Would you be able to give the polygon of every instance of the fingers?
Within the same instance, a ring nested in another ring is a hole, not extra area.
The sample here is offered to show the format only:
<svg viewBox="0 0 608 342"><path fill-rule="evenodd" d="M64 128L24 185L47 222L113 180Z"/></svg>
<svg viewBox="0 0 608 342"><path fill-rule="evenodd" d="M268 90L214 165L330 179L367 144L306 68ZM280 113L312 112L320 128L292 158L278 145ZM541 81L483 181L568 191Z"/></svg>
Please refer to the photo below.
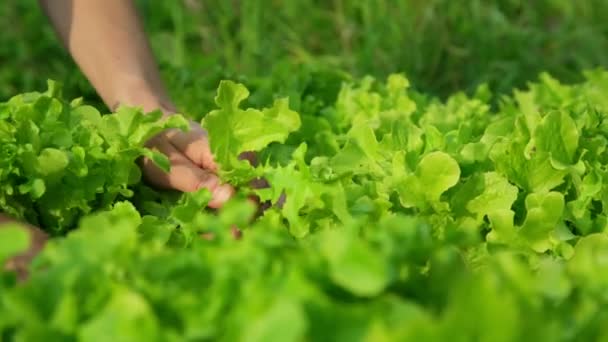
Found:
<svg viewBox="0 0 608 342"><path fill-rule="evenodd" d="M207 132L198 125L192 123L190 131L186 132L178 130L170 130L165 134L171 143L172 144L196 165L217 173L217 166L214 161L212 153L210 149Z"/></svg>
<svg viewBox="0 0 608 342"><path fill-rule="evenodd" d="M165 133L165 135L173 145L195 164L217 173L218 167L214 160L212 152L211 153L207 132L201 127L195 123L191 123L190 131L186 132L178 130L170 130ZM258 162L256 152L243 152L239 157L240 160L248 160L252 166L257 166Z"/></svg>
<svg viewBox="0 0 608 342"><path fill-rule="evenodd" d="M161 136L154 139L151 144L167 156L171 164L171 173L166 173L155 165L150 159L144 159L142 167L147 180L155 186L168 189L173 189L186 192L192 192L204 188L208 189L212 194L212 199L207 205L212 208L219 208L233 195L235 191L230 185L222 184L217 176L209 170L205 170L188 158L166 139Z"/></svg>

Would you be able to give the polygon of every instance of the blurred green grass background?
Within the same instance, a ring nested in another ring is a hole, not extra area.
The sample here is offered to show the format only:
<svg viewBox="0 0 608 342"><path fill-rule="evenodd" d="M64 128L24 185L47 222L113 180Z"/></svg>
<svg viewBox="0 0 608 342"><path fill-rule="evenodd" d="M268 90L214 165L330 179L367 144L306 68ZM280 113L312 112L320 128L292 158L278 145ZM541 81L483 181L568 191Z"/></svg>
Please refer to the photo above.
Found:
<svg viewBox="0 0 608 342"><path fill-rule="evenodd" d="M547 71L563 82L579 81L582 70L598 67L608 67L608 0L539 0L535 1L515 0L258 0L188 0L163 1L139 0L139 6L154 49L170 89L179 104L190 110L206 110L219 80L225 77L253 83L270 75L287 74L305 65L319 65L349 72L356 76L371 75L381 78L392 72L404 72L418 90L442 97L459 90L471 92L478 84L487 83L496 94L508 92L514 87L524 87L527 81L534 80L541 71ZM83 96L92 101L96 100L95 94L58 42L35 0L9 0L0 7L0 86L0 98L5 99L20 92L44 89L47 78L63 81L68 96Z"/></svg>

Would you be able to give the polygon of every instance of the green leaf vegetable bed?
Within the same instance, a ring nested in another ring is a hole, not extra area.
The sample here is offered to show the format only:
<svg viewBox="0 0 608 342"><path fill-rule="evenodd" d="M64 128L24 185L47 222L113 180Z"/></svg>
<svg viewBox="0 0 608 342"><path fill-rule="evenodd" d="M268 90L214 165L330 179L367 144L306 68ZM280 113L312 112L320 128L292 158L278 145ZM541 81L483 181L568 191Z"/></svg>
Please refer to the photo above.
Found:
<svg viewBox="0 0 608 342"><path fill-rule="evenodd" d="M246 86L224 80L217 89L216 108L202 118L223 179L240 187L237 197L216 213L203 209L210 197L206 190L183 195L156 191L142 184L137 159L146 155L165 168L169 165L165 157L142 147L145 141L165 128L187 129L188 125L181 115L159 122L160 113L145 114L129 107L107 116L77 100L66 102L59 86L51 82L47 92L21 94L0 105L0 210L43 227L55 237L34 263L29 281L19 284L9 272L0 275L0 340L31 341L418 341L585 341L608 339L608 72L598 70L586 73L586 82L567 86L544 74L526 90L515 90L492 105L489 90L481 86L473 96L458 93L443 102L411 90L407 78L396 74L383 81L369 78L345 82L328 76L326 86L308 89L293 110L289 99L277 98L265 108L250 108ZM15 229L4 229L0 238L0 262L26 245L25 237ZM237 158L241 152L257 151L259 163L255 166ZM267 209L258 213L247 197L256 194ZM263 178L271 185L263 189L251 185ZM314 91L333 87L340 90L334 95ZM231 231L236 226L244 233L236 240Z"/></svg>

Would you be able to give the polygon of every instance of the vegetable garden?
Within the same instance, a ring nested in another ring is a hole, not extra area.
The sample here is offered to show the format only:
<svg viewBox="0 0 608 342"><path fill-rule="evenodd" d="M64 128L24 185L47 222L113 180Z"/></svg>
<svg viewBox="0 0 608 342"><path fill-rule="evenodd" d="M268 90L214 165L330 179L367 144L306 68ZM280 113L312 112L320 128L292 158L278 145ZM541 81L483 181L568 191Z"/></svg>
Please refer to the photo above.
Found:
<svg viewBox="0 0 608 342"><path fill-rule="evenodd" d="M42 37L38 46L24 47L9 30L3 39L27 51L0 51L0 60L14 61L0 66L0 139L0 210L43 228L54 237L31 265L28 281L18 282L14 273L0 272L0 341L205 341L209 340L286 341L576 341L608 340L608 70L608 41L608 25L600 20L608 8L597 0L568 5L542 0L535 5L505 1L453 5L443 1L423 6L407 0L395 5L382 1L322 3L300 0L279 9L275 17L266 18L271 1L242 1L230 8L215 1L154 4L142 1L140 6L169 86L184 114L161 120L161 114L124 107L109 114L83 79L66 58L50 34L30 28L18 34ZM206 128L221 178L239 188L236 196L218 211L205 209L211 195L206 190L185 194L156 190L143 182L137 160L145 155L167 170L168 158L143 146L149 138L167 128L188 129L187 117ZM0 229L0 263L28 247L27 235L18 229ZM330 13L340 29L359 29L349 45L318 26ZM29 1L0 8L8 14L31 10L20 18L24 24L44 19ZM303 9L308 9L312 22L296 24L284 37L274 31ZM23 65L43 50L50 53L49 63L20 72L10 67ZM405 10L418 24L399 31L382 16L397 20ZM412 40L410 53L401 50L419 27L430 40ZM224 47L207 55L194 36L213 47L223 42ZM499 38L513 45L509 52L493 49ZM208 26L218 30L219 43L202 33ZM255 151L258 163L238 159L239 154ZM467 37L481 48L462 41L465 57L452 45ZM425 26L425 13L433 13L437 27ZM217 6L217 16L202 17L213 3ZM331 45L350 46L353 51L337 52ZM551 51L526 49L537 42ZM402 44L400 48L381 48L393 40ZM288 52L270 44L291 44ZM259 71L260 65L272 65L271 70ZM579 51L568 49L574 41Z"/></svg>

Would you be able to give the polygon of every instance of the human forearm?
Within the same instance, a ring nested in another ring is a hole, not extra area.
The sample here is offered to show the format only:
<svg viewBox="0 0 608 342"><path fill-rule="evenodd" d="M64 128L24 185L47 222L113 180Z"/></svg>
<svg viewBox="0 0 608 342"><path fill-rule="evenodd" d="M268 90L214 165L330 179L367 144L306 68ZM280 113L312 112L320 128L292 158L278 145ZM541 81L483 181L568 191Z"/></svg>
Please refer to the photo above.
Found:
<svg viewBox="0 0 608 342"><path fill-rule="evenodd" d="M113 110L120 104L142 107L146 111L160 109L167 113L176 111L165 90L157 67L132 0L39 0L55 27L59 35L77 63L107 105ZM172 130L162 132L148 141L147 146L165 154L171 163L170 173L165 172L147 158L143 158L143 172L147 180L158 187L190 192L206 187L214 196L208 206L218 208L234 194L234 190L230 185L222 184L215 173L217 169L210 148L207 134L198 123L191 122L191 129L187 132Z"/></svg>
<svg viewBox="0 0 608 342"><path fill-rule="evenodd" d="M160 108L166 111L174 111L175 109L164 87L155 61L133 2L129 0L39 0L61 39L81 69L109 108L114 109L120 104L141 106L147 111Z"/></svg>

